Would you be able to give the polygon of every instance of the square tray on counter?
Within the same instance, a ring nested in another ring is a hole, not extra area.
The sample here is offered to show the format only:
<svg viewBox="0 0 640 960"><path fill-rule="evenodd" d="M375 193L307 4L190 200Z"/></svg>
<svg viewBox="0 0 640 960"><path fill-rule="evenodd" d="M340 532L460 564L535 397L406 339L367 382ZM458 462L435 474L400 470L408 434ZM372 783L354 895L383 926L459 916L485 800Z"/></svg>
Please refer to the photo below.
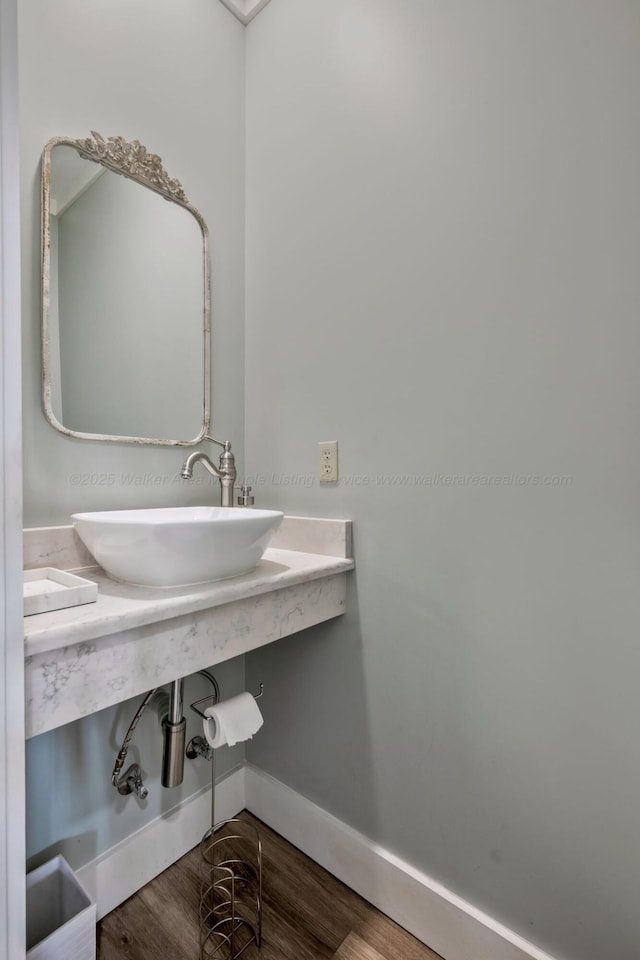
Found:
<svg viewBox="0 0 640 960"><path fill-rule="evenodd" d="M28 616L97 601L98 589L97 584L69 572L49 567L23 571L24 616Z"/></svg>

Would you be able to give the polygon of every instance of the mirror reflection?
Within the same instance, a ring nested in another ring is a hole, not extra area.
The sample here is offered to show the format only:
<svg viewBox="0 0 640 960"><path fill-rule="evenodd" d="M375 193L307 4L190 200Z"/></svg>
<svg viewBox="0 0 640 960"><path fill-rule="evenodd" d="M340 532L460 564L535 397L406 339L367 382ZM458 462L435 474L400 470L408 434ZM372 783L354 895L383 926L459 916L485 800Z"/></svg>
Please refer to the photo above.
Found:
<svg viewBox="0 0 640 960"><path fill-rule="evenodd" d="M44 176L43 321L45 412L54 426L74 436L180 444L197 442L208 429L208 287L206 229L196 210L85 156L72 143L57 141L50 150L49 179Z"/></svg>

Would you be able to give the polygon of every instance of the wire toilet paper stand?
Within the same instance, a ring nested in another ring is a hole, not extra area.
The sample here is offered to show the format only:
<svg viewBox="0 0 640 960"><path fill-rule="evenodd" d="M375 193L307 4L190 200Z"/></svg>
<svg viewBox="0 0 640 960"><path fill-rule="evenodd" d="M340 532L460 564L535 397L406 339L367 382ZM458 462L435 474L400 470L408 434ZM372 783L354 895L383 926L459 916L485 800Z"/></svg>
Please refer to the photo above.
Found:
<svg viewBox="0 0 640 960"><path fill-rule="evenodd" d="M212 750L212 792L211 825L200 841L201 876L199 916L200 922L200 960L238 960L253 943L259 950L262 939L262 846L259 833L254 825L237 817L215 822L215 750ZM218 701L215 695L194 702L190 707L206 721L209 717L198 708L206 701L210 705ZM262 682L256 699L263 695Z"/></svg>

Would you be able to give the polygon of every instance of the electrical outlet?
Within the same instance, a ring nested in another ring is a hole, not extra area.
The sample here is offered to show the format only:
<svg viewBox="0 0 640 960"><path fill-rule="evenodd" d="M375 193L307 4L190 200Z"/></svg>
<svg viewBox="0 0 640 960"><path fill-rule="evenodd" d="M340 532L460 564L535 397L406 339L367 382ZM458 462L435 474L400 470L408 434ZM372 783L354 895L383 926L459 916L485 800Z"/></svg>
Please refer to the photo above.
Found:
<svg viewBox="0 0 640 960"><path fill-rule="evenodd" d="M338 441L327 441L318 443L319 455L319 479L321 483L334 482L338 480Z"/></svg>

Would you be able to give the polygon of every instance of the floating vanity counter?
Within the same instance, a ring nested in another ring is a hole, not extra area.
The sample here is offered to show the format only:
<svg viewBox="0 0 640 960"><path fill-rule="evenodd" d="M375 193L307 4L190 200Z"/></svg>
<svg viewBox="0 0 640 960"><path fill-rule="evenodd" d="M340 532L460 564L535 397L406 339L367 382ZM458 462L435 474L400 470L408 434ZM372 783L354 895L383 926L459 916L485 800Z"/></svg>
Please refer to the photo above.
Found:
<svg viewBox="0 0 640 960"><path fill-rule="evenodd" d="M25 617L26 728L29 738L162 685L344 613L347 572L355 566L351 557L351 526L349 521L285 517L262 560L252 572L229 580L172 589L138 587L110 580L98 567L87 567L88 555L71 526L25 530L25 568L50 567L83 571L81 576L98 584L98 597L96 603Z"/></svg>

